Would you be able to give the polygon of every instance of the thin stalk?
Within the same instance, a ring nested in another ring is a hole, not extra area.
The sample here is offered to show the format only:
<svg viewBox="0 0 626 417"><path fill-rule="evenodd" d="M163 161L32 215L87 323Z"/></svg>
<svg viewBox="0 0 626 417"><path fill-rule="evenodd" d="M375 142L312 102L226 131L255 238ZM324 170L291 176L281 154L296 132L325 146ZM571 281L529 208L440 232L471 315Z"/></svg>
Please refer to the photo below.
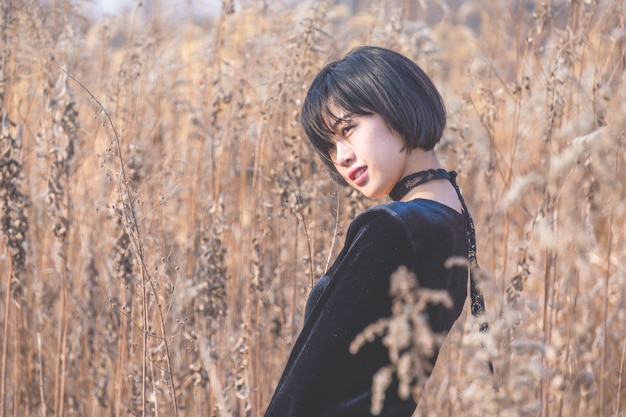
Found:
<svg viewBox="0 0 626 417"><path fill-rule="evenodd" d="M604 397L606 368L606 356L608 333L607 335L608 323L609 293L611 256L612 248L612 223L613 211L612 209L609 218L609 229L608 246L607 263L605 279L605 288L603 312L603 332L604 340L602 346L601 356L600 377L599 399L600 403L600 415L605 416L605 404Z"/></svg>
<svg viewBox="0 0 626 417"><path fill-rule="evenodd" d="M115 417L121 417L122 409L123 376L126 364L127 354L126 343L125 345L129 317L125 314L121 314L121 321L119 333L118 348L118 356L116 376L116 384L114 410L115 408ZM122 294L125 294L124 287L122 284ZM125 304L127 300L122 300L123 304Z"/></svg>
<svg viewBox="0 0 626 417"><path fill-rule="evenodd" d="M509 187L512 180L514 167L518 148L519 129L521 114L523 89L520 85L520 89L513 98L515 102L515 107L512 127L511 142L509 153L509 161L508 168L505 175L502 186L498 195L498 201L501 200L502 196ZM500 278L500 285L504 292L505 288L505 280L507 275L508 255L508 240L510 225L509 211L504 212L504 233L502 241L504 252L500 257L503 263ZM520 51L520 37L519 32L520 24L516 24L515 39L516 51ZM528 52L528 45L525 46L521 61L525 63ZM521 73L524 68L517 62L516 68L521 68L516 75L519 79ZM506 86L499 76L497 77L506 88ZM516 61L519 61L519 54L516 54ZM521 8L521 2L519 7Z"/></svg>
<svg viewBox="0 0 626 417"><path fill-rule="evenodd" d="M307 244L307 248L309 260L309 275L311 286L314 284L314 278L313 255L311 245L311 241L306 224L302 208L301 199L299 195L300 194L296 194L297 198L297 204L296 209L299 216L296 216L302 223L303 228Z"/></svg>
<svg viewBox="0 0 626 417"><path fill-rule="evenodd" d="M604 311L603 329L604 341L602 346L601 359L600 388L599 398L600 402L600 415L604 417L605 405L604 396L606 373L606 362L608 330L609 291L611 268L611 260L613 241L613 224L614 206L612 206L609 215L609 220L608 225L609 231L607 253L607 262L605 280ZM615 157L613 169L613 184L617 182L619 168L619 164L621 152L615 152ZM620 389L617 392L617 397L619 398L621 394ZM622 366L624 356L622 352ZM621 384L621 370L620 372L620 386Z"/></svg>
<svg viewBox="0 0 626 417"><path fill-rule="evenodd" d="M580 290L580 269L576 266L575 287L574 293L572 296L572 307L570 313L571 320L569 320L567 343L567 347L565 351L565 356L564 363L568 363L570 359L570 355L572 351L573 344L574 326L576 322L575 318ZM559 406L562 411L563 402L562 398ZM559 415L562 415L560 410Z"/></svg>
<svg viewBox="0 0 626 417"><path fill-rule="evenodd" d="M66 375L67 357L67 344L69 323L68 314L68 302L69 298L68 279L68 255L66 242L60 242L61 246L62 276L62 293L60 311L60 315L62 327L60 345L60 360L60 375L59 398L59 403L58 416L65 416L64 407ZM65 215L69 226L70 212L70 203L69 199L70 191L69 174L66 167L64 174L64 181L67 191L64 195L65 203Z"/></svg>
<svg viewBox="0 0 626 417"><path fill-rule="evenodd" d="M339 190L339 186L340 185L336 184L336 194L337 198L336 203L335 222L335 226L332 239L327 258L324 270L324 272L327 272L335 246L338 234L339 227L340 203Z"/></svg>
<svg viewBox="0 0 626 417"><path fill-rule="evenodd" d="M609 216L609 230L607 254L607 262L605 280L605 288L603 312L603 329L602 333L604 337L601 354L600 379L599 397L600 405L600 415L605 416L605 404L604 397L606 373L606 361L608 332L609 289L610 285L611 263L613 232L613 209L611 209ZM618 399L620 395L620 393L618 389Z"/></svg>
<svg viewBox="0 0 626 417"><path fill-rule="evenodd" d="M213 69L216 74L213 80L208 80L207 84L208 88L214 86L218 92L222 81L222 73L221 69L225 27L225 22L228 15L226 2L223 2L222 9L217 26L217 34L213 45L215 45L215 56L214 60L215 64ZM213 177L213 186L212 188L213 198L216 202L218 197L219 183L221 176L219 170L220 165L217 163L216 158L215 145L210 147L211 157L210 156L211 165L211 170L216 173ZM211 120L209 120L209 126L213 128L216 124L217 112L215 109L211 109ZM206 91L206 96L211 97L210 91ZM214 104L209 101L209 105ZM205 126L205 132L207 130Z"/></svg>
<svg viewBox="0 0 626 417"><path fill-rule="evenodd" d="M297 331L296 327L296 323L295 316L297 308L296 304L297 292L297 285L298 279L292 279L292 305L293 307L291 313L291 321L292 327L291 332L291 336L295 335ZM296 260L298 259L298 244L299 240L298 235L299 233L297 225L297 220L296 224L294 240L294 255L293 259ZM293 276L295 277L298 275L294 273ZM297 266L295 267L296 271L297 271Z"/></svg>
<svg viewBox="0 0 626 417"><path fill-rule="evenodd" d="M46 417L47 414L46 409L46 405L44 392L43 367L42 346L40 333L37 331L38 352L39 370L39 386L41 406L42 417Z"/></svg>
<svg viewBox="0 0 626 417"><path fill-rule="evenodd" d="M260 364L262 363L261 354L262 349L261 344L262 340L258 324L255 329L257 332L254 360L251 365L250 385L251 387L254 400L253 402L254 406L253 410L260 410L263 405L261 402L261 391L255 388L259 387L259 373L258 369ZM260 322L262 303L260 299L261 294L259 291L255 291L256 297L256 322Z"/></svg>
<svg viewBox="0 0 626 417"><path fill-rule="evenodd" d="M19 368L20 362L21 361L15 360L13 362L13 380L16 386L20 386L20 381L19 377L22 373ZM18 357L18 352L22 352L19 348L19 337L13 337L14 349L14 357ZM14 325L14 329L19 332L20 328L17 315L13 315ZM19 410L17 406L13 406L13 417L18 417L18 412Z"/></svg>
<svg viewBox="0 0 626 417"><path fill-rule="evenodd" d="M554 290L553 281L555 273L557 256L552 249L546 250L546 263L544 273L544 294L543 317L544 345L548 346L551 342L552 320L552 314L553 310L551 306L552 295ZM541 389L542 412L540 416L545 417L549 416L550 395L549 390L551 376L547 374L542 378ZM544 354L542 357L542 364L547 367L547 359Z"/></svg>
<svg viewBox="0 0 626 417"><path fill-rule="evenodd" d="M147 318L148 312L148 308L146 294L146 280L144 271L142 270L141 276L142 304L142 342L143 353L142 358L142 416L145 417L146 409L146 385L148 348L148 340L147 336L148 328L148 322ZM139 252L138 257L143 256Z"/></svg>
<svg viewBox="0 0 626 417"><path fill-rule="evenodd" d="M2 363L0 381L0 417L4 417L6 404L5 403L6 372L8 344L9 338L9 322L11 294L11 279L13 275L12 259L10 255L7 258L9 264L6 287L5 300L5 304L4 327L3 332L2 355Z"/></svg>
<svg viewBox="0 0 626 417"><path fill-rule="evenodd" d="M57 338L57 351L59 356L56 364L55 377L55 389L54 412L54 416L62 417L64 414L64 382L66 347L67 335L67 277L65 271L65 263L64 263L61 275L61 288L59 306L59 311L60 325Z"/></svg>
<svg viewBox="0 0 626 417"><path fill-rule="evenodd" d="M157 373L160 367L155 366L154 359L151 351L148 349L148 356L147 360L150 365L152 388L153 393L157 393L156 382L158 377ZM154 406L154 417L159 417L158 399L156 395L151 396ZM155 367L158 368L155 372ZM143 410L144 415L146 410Z"/></svg>
<svg viewBox="0 0 626 417"><path fill-rule="evenodd" d="M620 403L622 387L622 378L624 369L624 365L626 353L626 342L623 347L621 355L620 368L618 379L618 383L616 403L616 407L614 415L619 417L620 413Z"/></svg>
<svg viewBox="0 0 626 417"><path fill-rule="evenodd" d="M148 337L146 287L149 286L152 293L154 295L164 343L165 356L171 389L174 412L176 417L179 415L176 391L172 369L170 350L166 335L165 318L161 304L158 300L158 294L144 261L144 249L142 243L143 239L139 226L127 178L126 169L122 151L120 137L108 112L100 102L87 87L66 71L61 69L65 73L84 90L102 111L113 131L115 145L120 166L120 173L118 181L118 193L122 204L124 220L122 224L128 234L141 270L144 311L143 323L144 355L143 375L144 381L142 381L144 413L146 401L145 394L145 362L147 357L147 335Z"/></svg>
<svg viewBox="0 0 626 417"><path fill-rule="evenodd" d="M257 187L259 183L259 179L261 172L262 160L262 156L265 151L264 151L266 140L268 136L269 123L268 119L263 122L265 116L259 116L261 128L255 142L255 150L254 159L253 176L252 191L256 193L257 197L257 201L260 201L261 196L261 192L260 185L257 191Z"/></svg>

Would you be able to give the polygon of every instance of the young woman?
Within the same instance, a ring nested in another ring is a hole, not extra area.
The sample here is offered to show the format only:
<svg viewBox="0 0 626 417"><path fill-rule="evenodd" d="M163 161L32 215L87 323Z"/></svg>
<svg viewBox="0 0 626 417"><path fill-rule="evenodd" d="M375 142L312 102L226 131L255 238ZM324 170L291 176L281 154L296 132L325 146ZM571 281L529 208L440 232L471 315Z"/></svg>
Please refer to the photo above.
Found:
<svg viewBox="0 0 626 417"><path fill-rule="evenodd" d="M350 344L367 326L381 318L391 316L390 276L402 265L417 276L420 287L448 291L453 304L450 309L440 304L428 307L428 323L434 332L447 333L462 311L467 295L468 267L446 267L446 259L465 256L475 266L475 241L473 225L455 181L455 173L443 170L433 150L442 135L446 118L445 108L439 93L427 75L411 60L391 50L375 47L360 47L322 69L310 86L302 110L302 123L307 136L335 180L353 187L368 197L376 199L389 195L393 201L367 210L353 220L348 230L344 247L328 272L314 285L307 302L304 325L266 412L265 417L310 417L370 416L373 375L381 368L389 364L389 354L380 339L366 345L355 354L349 353ZM396 382L388 388L380 416L411 416L416 407L415 400L399 398ZM477 314L483 310L482 298L472 284L472 313ZM434 364L436 353L430 360Z"/></svg>

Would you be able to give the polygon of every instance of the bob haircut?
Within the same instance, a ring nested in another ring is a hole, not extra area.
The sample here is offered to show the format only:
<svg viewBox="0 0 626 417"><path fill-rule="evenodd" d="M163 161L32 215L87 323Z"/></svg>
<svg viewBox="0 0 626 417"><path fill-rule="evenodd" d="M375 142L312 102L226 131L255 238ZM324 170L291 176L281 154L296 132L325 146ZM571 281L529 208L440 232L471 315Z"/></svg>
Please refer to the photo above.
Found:
<svg viewBox="0 0 626 417"><path fill-rule="evenodd" d="M345 112L349 115L366 115L379 114L390 129L396 131L403 139L408 152L416 148L431 151L441 138L446 122L446 111L442 98L431 80L418 65L403 55L385 48L369 46L362 46L351 51L342 59L327 64L314 79L307 93L302 109L302 125L311 143L329 170L334 180L342 185L348 185L338 172L329 154L329 150L334 146L333 138L336 134L334 126L343 120L341 115L335 114L332 110Z"/></svg>

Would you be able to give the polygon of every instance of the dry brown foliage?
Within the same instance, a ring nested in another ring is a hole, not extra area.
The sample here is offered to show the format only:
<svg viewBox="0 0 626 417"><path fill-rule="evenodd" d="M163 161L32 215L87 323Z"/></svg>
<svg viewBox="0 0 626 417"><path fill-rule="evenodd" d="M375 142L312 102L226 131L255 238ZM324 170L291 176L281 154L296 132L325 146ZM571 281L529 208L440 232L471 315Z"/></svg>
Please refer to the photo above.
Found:
<svg viewBox="0 0 626 417"><path fill-rule="evenodd" d="M438 150L448 169L455 169L476 224L490 331L484 335L470 316L459 324L445 345L416 415L495 416L626 416L626 269L623 255L626 244L625 182L626 114L626 6L622 0L483 1L400 1L312 2L224 1L220 15L194 18L190 2L181 2L177 17L158 2L132 2L128 13L93 20L86 15L86 1L4 0L0 5L0 201L2 228L0 252L0 416L261 416L302 322L307 293L336 253L350 219L373 203L333 184L304 139L298 112L308 84L321 65L358 44L374 44L394 48L416 60L438 84L449 109L448 129ZM495 364L495 379L485 370L487 360Z"/></svg>

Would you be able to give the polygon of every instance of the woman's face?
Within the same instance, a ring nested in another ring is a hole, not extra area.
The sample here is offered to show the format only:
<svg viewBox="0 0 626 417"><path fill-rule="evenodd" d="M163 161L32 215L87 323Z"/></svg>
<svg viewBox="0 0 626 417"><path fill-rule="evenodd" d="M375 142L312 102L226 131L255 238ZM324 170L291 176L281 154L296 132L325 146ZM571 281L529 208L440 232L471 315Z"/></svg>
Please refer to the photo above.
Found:
<svg viewBox="0 0 626 417"><path fill-rule="evenodd" d="M337 170L348 184L369 198L379 198L388 194L397 182L412 171L408 160L404 142L400 135L388 127L383 118L379 114L365 115L353 115L337 112L341 119L334 127L335 134L333 138L334 146L330 151L330 156Z"/></svg>

